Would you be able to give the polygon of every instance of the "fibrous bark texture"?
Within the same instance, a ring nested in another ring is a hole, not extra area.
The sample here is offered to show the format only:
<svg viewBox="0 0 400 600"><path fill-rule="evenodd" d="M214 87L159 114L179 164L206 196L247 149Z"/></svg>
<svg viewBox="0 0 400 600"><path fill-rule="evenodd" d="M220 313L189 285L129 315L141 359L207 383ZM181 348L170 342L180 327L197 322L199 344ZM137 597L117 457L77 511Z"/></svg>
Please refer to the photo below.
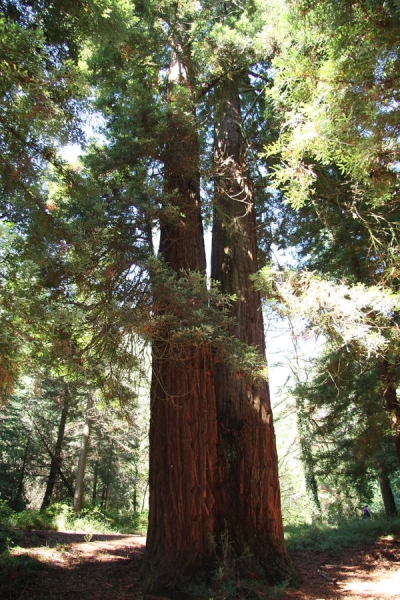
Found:
<svg viewBox="0 0 400 600"><path fill-rule="evenodd" d="M166 329L162 334L162 339L153 341L153 370L151 390L150 461L149 488L150 492L149 525L143 570L145 592L173 595L180 594L176 590L208 567L213 553L214 511L214 496L217 440L216 407L210 348L187 343L177 345L173 340L173 332ZM200 206L200 188L198 168L198 144L193 112L182 112L177 105L176 95L186 89L190 99L190 73L180 44L172 57L170 68L170 89L167 140L164 161L165 198L169 208L161 221L160 253L168 267L179 277L183 269L205 273L205 256ZM162 308L167 301L173 304L173 299L165 299L162 288L154 288L155 303Z"/></svg>
<svg viewBox="0 0 400 600"><path fill-rule="evenodd" d="M236 374L222 362L215 363L215 380L217 397L220 489L216 513L219 537L228 541L233 558L243 557L249 550L254 563L258 563L263 573L270 582L282 581L293 576L293 569L285 549L280 503L280 492L277 467L277 456L268 385L266 381L253 382L252 378ZM215 109L215 190L212 258L212 278L220 282L222 292L237 295L231 309L234 322L231 333L243 342L254 347L264 357L264 333L260 296L251 284L250 277L257 269L256 225L251 184L248 176L242 129L239 88L241 78L239 74L221 82L216 92ZM243 565L245 561L237 561L238 566Z"/></svg>

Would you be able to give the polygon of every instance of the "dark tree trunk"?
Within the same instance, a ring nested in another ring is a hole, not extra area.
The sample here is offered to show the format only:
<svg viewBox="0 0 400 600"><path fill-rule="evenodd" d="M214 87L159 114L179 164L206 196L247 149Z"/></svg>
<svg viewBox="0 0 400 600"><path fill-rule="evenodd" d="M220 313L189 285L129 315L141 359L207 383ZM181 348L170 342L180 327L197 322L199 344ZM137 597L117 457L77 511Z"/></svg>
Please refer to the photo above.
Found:
<svg viewBox="0 0 400 600"><path fill-rule="evenodd" d="M397 510L392 489L391 487L390 480L382 465L378 470L380 488L386 516L390 518L397 516Z"/></svg>
<svg viewBox="0 0 400 600"><path fill-rule="evenodd" d="M57 477L61 474L62 450L63 443L70 402L70 392L67 385L66 385L62 394L60 394L61 404L61 415L58 430L57 440L55 446L54 451L51 456L50 472L48 477L46 489L40 510L43 510L50 505Z"/></svg>
<svg viewBox="0 0 400 600"><path fill-rule="evenodd" d="M28 439L25 446L22 465L20 474L19 479L17 491L15 497L11 503L10 502L10 507L14 510L19 511L23 510L26 506L24 498L24 488L26 467L28 460L30 444L30 440Z"/></svg>
<svg viewBox="0 0 400 600"><path fill-rule="evenodd" d="M387 359L381 358L378 362L379 373L381 382L383 389L383 394L386 404L387 410L389 414L390 418L392 432L399 464L400 464L400 401L397 395L396 388L397 386L391 372L389 363Z"/></svg>
<svg viewBox="0 0 400 600"><path fill-rule="evenodd" d="M102 509L106 509L107 507L108 498L109 488L109 484L108 482L103 484L102 492L101 496L101 500L100 505Z"/></svg>
<svg viewBox="0 0 400 600"><path fill-rule="evenodd" d="M255 563L261 567L260 575L273 584L294 577L294 570L285 548L280 502L280 490L278 476L278 465L268 385L266 381L255 383L250 378L237 375L221 362L216 362L215 369L219 431L220 492L217 507L218 538L229 541L233 568L236 560L250 551L254 564L249 567L251 572ZM212 256L212 278L220 282L222 292L236 295L237 299L232 306L232 315L235 320L231 333L243 342L252 346L265 357L263 320L260 297L248 278L257 271L256 226L251 185L247 171L239 95L240 76L233 75L218 86L215 98L215 196ZM238 559L236 567L240 569L244 563Z"/></svg>
<svg viewBox="0 0 400 600"><path fill-rule="evenodd" d="M162 593L180 598L180 588L208 567L213 554L214 510L214 473L216 466L216 411L210 349L187 343L178 345L173 343L172 332L164 331L159 339L153 343L153 371L151 389L149 504L149 526L143 569L145 591L154 594ZM183 270L205 273L205 255L200 207L200 190L198 168L199 154L194 111L179 109L175 103L185 87L190 98L191 88L189 44L177 45L171 60L167 141L165 149L164 168L166 202L175 209L172 215L166 211L161 221L160 252L165 262L178 277ZM160 314L165 314L165 303L174 301L165 297L165 291L154 286L155 303L161 306Z"/></svg>

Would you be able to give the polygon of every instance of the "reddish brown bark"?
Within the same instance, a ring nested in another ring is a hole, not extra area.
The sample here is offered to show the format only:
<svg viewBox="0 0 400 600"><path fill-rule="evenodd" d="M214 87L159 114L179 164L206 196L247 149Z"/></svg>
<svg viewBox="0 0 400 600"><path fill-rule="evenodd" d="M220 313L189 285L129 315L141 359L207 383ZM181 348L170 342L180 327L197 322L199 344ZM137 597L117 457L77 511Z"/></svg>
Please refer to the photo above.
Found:
<svg viewBox="0 0 400 600"><path fill-rule="evenodd" d="M214 510L214 496L217 434L216 423L216 404L211 365L211 353L208 347L197 347L189 343L178 345L173 343L173 332L163 331L161 337L153 343L153 370L151 390L150 461L149 487L150 497L148 534L143 570L145 591L179 596L179 588L208 567L213 554ZM205 256L200 206L200 187L198 169L198 146L194 115L180 110L175 103L175 91L186 87L189 97L191 92L188 57L178 45L171 61L170 72L170 102L164 164L165 190L166 203L174 207L175 211L166 211L161 223L160 252L166 263L179 277L182 269L205 272ZM154 287L156 305L165 306L164 292ZM184 52L190 52L187 44Z"/></svg>
<svg viewBox="0 0 400 600"><path fill-rule="evenodd" d="M174 331L166 328L153 343L153 370L151 391L150 470L149 482L150 498L149 527L143 568L145 592L179 598L186 582L193 582L201 574L203 584L210 575L219 553L220 566L234 570L237 575L247 575L276 583L291 578L293 570L284 547L275 443L267 382L256 385L249 380L233 375L223 363L214 362L209 345L197 346L189 342L179 345L174 342ZM250 285L249 275L257 271L255 224L252 199L243 165L242 138L236 109L237 87L222 89L218 112L216 163L218 174L214 235L213 276L221 281L222 291L236 293L239 300L232 306L236 322L232 333L264 354L264 338L260 298ZM186 270L205 272L205 255L200 207L199 160L197 129L193 112L182 110L182 92L186 90L186 100L192 96L190 65L190 44L177 44L171 60L168 120L164 162L164 203L169 206L160 222L160 254L177 278ZM165 289L154 287L155 304L161 310L173 310L174 298L165 299Z"/></svg>
<svg viewBox="0 0 400 600"><path fill-rule="evenodd" d="M250 377L244 378L234 374L225 364L217 362L215 370L219 432L220 493L216 510L220 537L229 540L234 558L240 557L249 549L255 562L262 566L263 575L271 582L277 582L292 577L293 571L284 543L275 440L268 385L266 381L254 385ZM232 306L232 316L236 319L231 333L244 342L255 347L264 356L264 333L260 297L253 287L249 278L257 269L256 227L252 192L247 170L240 108L239 91L240 76L233 76L221 83L216 92L215 159L215 212L213 230L212 278L220 282L223 293L236 294L237 299ZM238 561L237 565L243 565L243 561Z"/></svg>
<svg viewBox="0 0 400 600"><path fill-rule="evenodd" d="M214 471L216 463L216 418L212 376L205 377L209 363L209 356L194 348L188 348L179 355L166 359L164 352L168 355L171 349L166 345L157 345L154 358L155 366L152 388L151 431L150 436L150 514L146 553L146 572L145 586L148 591L159 592L178 587L196 576L197 572L208 568L212 555L212 545L214 526Z"/></svg>

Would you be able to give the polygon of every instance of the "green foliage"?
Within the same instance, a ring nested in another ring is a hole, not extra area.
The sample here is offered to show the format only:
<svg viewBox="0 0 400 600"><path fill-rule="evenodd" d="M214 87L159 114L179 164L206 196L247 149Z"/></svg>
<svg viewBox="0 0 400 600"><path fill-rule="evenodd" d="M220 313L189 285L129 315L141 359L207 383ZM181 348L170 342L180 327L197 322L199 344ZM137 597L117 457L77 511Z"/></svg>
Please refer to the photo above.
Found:
<svg viewBox="0 0 400 600"><path fill-rule="evenodd" d="M325 2L306 2L293 4L289 11L289 46L274 60L275 82L271 95L282 115L281 139L269 149L270 154L281 153L281 163L276 172L278 186L283 189L294 207L299 207L312 196L318 175L314 164L329 166L336 165L344 176L352 182L352 197L355 206L364 195L372 207L392 201L396 190L396 162L399 158L396 148L396 118L398 91L395 81L399 62L399 55L396 45L400 25L398 12L391 3L383 2L356 4Z"/></svg>
<svg viewBox="0 0 400 600"><path fill-rule="evenodd" d="M197 272L182 271L177 274L156 258L149 263L156 303L152 306L158 308L154 315L152 311L147 319L142 320L141 332L144 338L159 343L168 342L171 353L181 352L186 347L195 346L199 347L211 345L219 359L229 365L233 372L257 381L267 378L267 367L264 359L256 349L244 343L229 333L229 328L232 324L232 319L229 315L229 308L235 300L234 296L221 293L217 284L212 282L210 286L207 286L206 276Z"/></svg>
<svg viewBox="0 0 400 600"><path fill-rule="evenodd" d="M15 511L10 508L5 501L0 501L0 508L1 526L7 531L17 529L31 529L56 530L56 527L54 523L54 512L51 510L41 512L37 510L33 510Z"/></svg>
<svg viewBox="0 0 400 600"><path fill-rule="evenodd" d="M278 4L259 0L232 2L132 2L121 0L45 2L3 2L0 20L2 71L0 112L2 213L8 223L1 232L0 383L4 398L16 392L7 409L8 422L1 425L0 493L17 509L29 502L28 488L45 478L49 457L59 416L56 388L71 384L75 397L64 447L62 469L72 484L77 454L83 399L88 390L98 389L98 404L93 411L92 453L89 457L86 493L92 491L104 508L85 509L77 517L66 504L40 513L2 513L16 527L63 527L88 530L144 530L137 511L145 491L144 440L146 425L138 427L135 403L148 365L140 361L147 344L168 342L174 352L193 346L208 346L237 373L255 378L265 376L265 365L257 352L229 336L229 304L236 299L224 297L198 273L170 274L152 258L152 235L161 218L177 224L182 216L173 203L173 193L164 193L162 165L168 139L167 118L173 111L199 131L204 179L211 175L209 139L213 108L210 92L218 79L243 73L241 93L253 173L258 168L257 152L266 141L258 123L262 110L268 111L268 126L280 131L280 136L267 151L279 190L298 208L312 199L314 213L304 211L297 221L284 214L279 241L300 238L304 257L312 252L312 265L337 279L323 279L302 271L265 286L268 299L283 313L293 310L304 314L313 331L335 338L338 346L371 355L397 349L397 296L381 286L367 287L371 283L398 280L398 213L395 200L398 153L397 136L398 6L391 2L361 3L297 1L282 18ZM333 407L319 406L314 396L328 389L326 379L313 382L314 389L303 389L303 411L324 411L324 434L341 438L335 459L310 444L309 465L318 454L319 472L335 467L336 485L353 478L364 495L368 494L370 470L380 456L370 439L376 428L362 428L366 402L355 417L349 411L364 394L357 372L335 381L341 394L327 393ZM94 144L79 167L67 167L56 152L62 143L81 140L82 107L88 109L90 96L91 109L101 112L102 143ZM194 87L189 91L177 86L173 100L166 72L171 53L184 46L192 46ZM252 594L251 586L229 581L226 569L217 571L227 589L215 587L215 597ZM31 395L18 389L18 377L28 373L40 379L44 393ZM336 281L343 268L360 285L350 287ZM350 503L331 503L329 519L339 516ZM375 413L374 422L383 438L388 425ZM350 272L348 239L359 268ZM270 208L266 223L273 229L277 216ZM57 483L55 499L65 498L63 484ZM354 441L362 442L364 462L360 460ZM369 389L375 391L374 379L368 375ZM267 88L267 108L260 100ZM256 188L266 188L261 174ZM268 61L279 50L271 69ZM126 510L135 509L132 522ZM257 200L266 196L257 189Z"/></svg>
<svg viewBox="0 0 400 600"><path fill-rule="evenodd" d="M311 380L301 390L305 394L300 396L300 385L295 388L297 411L297 419L307 424L307 432L299 428L297 435L292 429L292 443L286 455L280 458L280 472L282 507L285 529L290 530L294 526L312 527L316 524L325 524L330 527L361 514L360 509L365 502L369 503L374 516L385 513L378 481L378 469L384 467L389 475L393 494L398 495L398 475L393 445L388 428L387 416L382 406L380 414L376 411L374 427L366 421L363 405L354 406L344 391L343 404L335 409L333 397L325 392L333 391L334 401L339 401L336 397L337 388L329 390L329 379L316 391L316 395L322 396L318 404L325 407L320 413L312 412L309 405L315 398L310 391ZM323 418L328 410L331 420L332 432ZM282 426L278 421L277 428L278 449ZM381 400L372 396L370 408ZM377 423L381 420L386 424L379 431ZM365 390L371 391L369 379L365 384ZM366 400L360 397L360 403Z"/></svg>
<svg viewBox="0 0 400 600"><path fill-rule="evenodd" d="M147 474L147 420L145 407L137 407L136 398L146 393L146 382L135 381L126 384L130 391L130 396L115 395L116 390L106 385L102 394L98 393L96 405L91 409L92 435L86 475L85 492L87 498L94 498L104 506L139 511L145 502ZM1 421L0 454L0 497L8 501L11 507L18 510L26 507L35 508L39 507L49 473L51 458L56 442L56 434L61 415L60 392L65 384L63 379L46 379L38 373L35 381L25 378L25 387L18 388L15 394L0 411ZM77 386L70 382L71 401L63 447L61 470L63 478L58 474L53 493L53 501L60 501L71 495L77 466L84 408L87 396L87 385Z"/></svg>
<svg viewBox="0 0 400 600"><path fill-rule="evenodd" d="M17 539L18 535L14 530L39 530L62 531L76 531L88 533L108 533L112 532L145 534L147 527L147 512L135 512L127 510L103 509L97 506L84 508L79 514L75 513L71 504L57 503L51 505L43 511L34 510L14 511L8 507L6 503L1 500L0 507L1 528L4 530L2 534L5 539Z"/></svg>
<svg viewBox="0 0 400 600"><path fill-rule="evenodd" d="M353 514L357 504L363 500L371 501L374 491L374 483L380 474L390 475L396 472L397 461L390 426L390 420L383 398L383 389L379 379L377 363L375 359L358 359L349 352L345 354L333 351L320 357L319 361L315 360L313 376L306 382L298 383L292 392L297 399L302 421L307 421L309 430L308 449L312 458L314 475L320 486L319 497L322 508L322 517L332 521L345 515Z"/></svg>
<svg viewBox="0 0 400 600"><path fill-rule="evenodd" d="M5 500L0 500L0 517L1 523L7 523L8 520L13 513L13 511Z"/></svg>
<svg viewBox="0 0 400 600"><path fill-rule="evenodd" d="M392 535L396 537L400 535L400 519L389 520L382 516L377 516L368 520L360 518L353 519L343 519L339 523L330 525L326 523L294 525L289 525L285 527L285 536L288 549L292 552L300 552L306 550L310 550L314 551L334 549L339 550L343 548L355 546L360 546L371 543L382 537Z"/></svg>

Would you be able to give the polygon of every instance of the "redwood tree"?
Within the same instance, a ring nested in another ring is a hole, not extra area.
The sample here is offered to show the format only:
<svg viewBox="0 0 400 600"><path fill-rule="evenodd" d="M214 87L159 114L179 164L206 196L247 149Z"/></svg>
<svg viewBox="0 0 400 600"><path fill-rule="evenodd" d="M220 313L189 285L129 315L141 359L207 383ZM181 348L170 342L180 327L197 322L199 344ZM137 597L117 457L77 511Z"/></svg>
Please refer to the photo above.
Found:
<svg viewBox="0 0 400 600"><path fill-rule="evenodd" d="M252 381L247 374L236 373L223 362L217 360L215 366L215 386L217 397L219 445L218 449L221 483L216 513L218 534L231 542L232 559L240 558L248 547L254 560L262 566L262 572L271 583L293 577L293 570L284 545L275 441L268 383L261 377ZM260 295L251 284L250 276L258 270L256 228L253 192L247 166L240 101L240 86L243 82L243 73L238 72L226 77L215 90L215 184L212 259L212 278L220 282L222 292L237 295L232 305L232 335L257 351L261 357L265 358L263 322ZM237 561L236 567L241 568L242 561Z"/></svg>
<svg viewBox="0 0 400 600"><path fill-rule="evenodd" d="M155 303L159 315L167 318L160 337L153 342L153 369L151 389L150 464L150 504L149 525L144 565L145 589L149 592L179 593L177 589L207 566L212 556L212 543L214 531L214 497L217 436L216 408L209 345L199 346L192 342L176 344L173 328L168 328L168 318L179 309L161 282L154 282ZM163 160L164 168L164 200L173 210L164 210L160 225L160 253L166 265L177 278L189 270L205 273L205 255L200 208L199 155L196 123L194 109L185 110L193 97L190 58L190 43L184 27L175 32L169 70L169 81L166 138ZM179 319L184 319L185 314L178 314Z"/></svg>

